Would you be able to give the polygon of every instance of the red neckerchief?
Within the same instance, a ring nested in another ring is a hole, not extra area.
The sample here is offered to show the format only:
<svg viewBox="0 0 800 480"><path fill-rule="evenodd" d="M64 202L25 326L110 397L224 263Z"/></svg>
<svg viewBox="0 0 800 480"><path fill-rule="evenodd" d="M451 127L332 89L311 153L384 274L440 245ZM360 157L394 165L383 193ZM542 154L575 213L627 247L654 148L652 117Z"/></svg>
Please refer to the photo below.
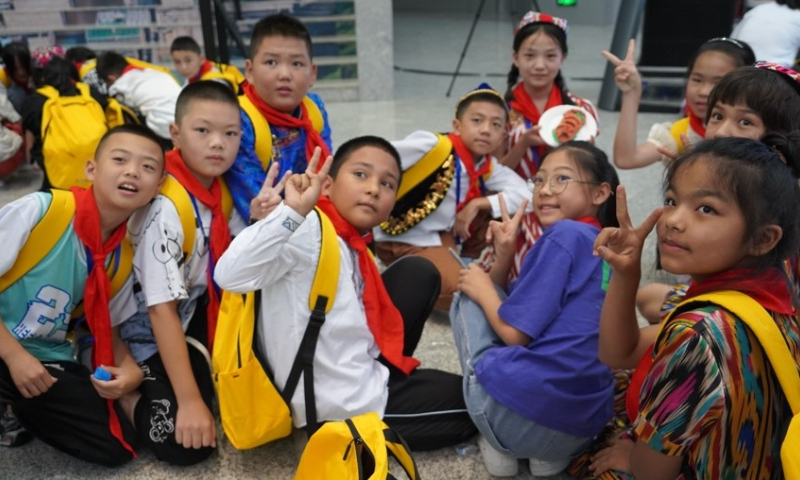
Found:
<svg viewBox="0 0 800 480"><path fill-rule="evenodd" d="M714 291L734 290L748 295L769 311L786 315L796 315L797 312L792 303L791 296L785 275L778 268L772 268L762 273L751 269L733 269L710 277L699 283L691 282L683 301ZM654 360L652 354L653 346L650 346L633 373L626 398L626 407L629 417L633 421L638 413L641 388Z"/></svg>
<svg viewBox="0 0 800 480"><path fill-rule="evenodd" d="M373 335L383 357L390 363L406 374L410 374L421 362L403 354L404 342L404 323L399 311L393 303L386 290L377 266L368 253L366 241L352 225L341 217L334 204L326 197L320 197L317 205L329 218L333 224L338 235L354 250L358 253L358 260L360 272L364 281L363 303L368 326Z"/></svg>
<svg viewBox="0 0 800 480"><path fill-rule="evenodd" d="M540 118L543 112L540 112L525 89L522 81L513 90L513 100L509 101L509 106L513 109L521 113L534 126L539 124ZM564 104L561 90L553 83L549 97L544 109L545 111L549 109ZM541 145L536 147L539 158L543 156L549 147L546 145ZM537 166L532 158L531 161L531 175L535 174ZM522 171L518 169L518 173Z"/></svg>
<svg viewBox="0 0 800 480"><path fill-rule="evenodd" d="M209 302L207 309L208 335L208 350L212 351L213 343L220 303L220 293L213 279L214 266L230 244L231 239L228 221L222 209L222 188L220 178L215 178L209 190L205 188L186 166L178 149L173 149L166 154L166 171L177 179L180 183L190 194L204 205L212 210L212 220L210 228L210 256L207 271Z"/></svg>
<svg viewBox="0 0 800 480"><path fill-rule="evenodd" d="M482 195L480 180L482 176L490 172L491 166L491 155L486 155L482 166L478 169L476 169L474 157L472 153L464 144L460 136L450 132L448 136L457 155L466 169L469 179L469 187L466 193L464 200L457 204L456 211L460 211L463 207L473 199L481 197Z"/></svg>
<svg viewBox="0 0 800 480"><path fill-rule="evenodd" d="M91 254L91 258L86 258L90 268L85 284L83 303L86 321L94 338L93 359L94 366L115 366L112 341L110 313L108 308L111 295L111 285L106 269L106 259L120 244L126 233L126 221L120 224L105 243L103 243L100 222L100 215L92 187L86 189L72 186L71 191L75 197L76 209L73 225L75 233ZM136 453L124 438L114 404L114 400L108 399L110 433L130 452L136 457Z"/></svg>
<svg viewBox="0 0 800 480"><path fill-rule="evenodd" d="M303 129L306 133L306 158L308 162L313 155L315 147L319 146L322 151L321 160L319 164L320 169L324 160L331 154L322 136L314 129L305 105L302 101L300 105L301 116L297 118L283 112L277 110L265 103L257 93L253 85L248 82L244 82L242 86L242 90L247 97L256 107L259 111L266 119L269 124L283 127Z"/></svg>
<svg viewBox="0 0 800 480"><path fill-rule="evenodd" d="M201 80L202 76L211 71L214 67L213 63L207 59L205 59L200 68L197 74L192 78L188 80L188 83L194 83Z"/></svg>
<svg viewBox="0 0 800 480"><path fill-rule="evenodd" d="M694 113L687 100L685 108L689 118L691 130L692 129L702 137L705 138L706 128L702 119Z"/></svg>
<svg viewBox="0 0 800 480"><path fill-rule="evenodd" d="M593 226L600 230L603 228L597 218L592 216L585 216L587 217L583 217L574 219L575 221Z"/></svg>

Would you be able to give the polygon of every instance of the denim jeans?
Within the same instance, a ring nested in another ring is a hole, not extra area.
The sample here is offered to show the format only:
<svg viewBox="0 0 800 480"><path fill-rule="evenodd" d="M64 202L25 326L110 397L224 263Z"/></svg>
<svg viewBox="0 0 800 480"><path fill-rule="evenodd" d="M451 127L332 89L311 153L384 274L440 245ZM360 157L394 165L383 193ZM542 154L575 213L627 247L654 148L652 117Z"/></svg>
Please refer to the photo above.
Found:
<svg viewBox="0 0 800 480"><path fill-rule="evenodd" d="M462 293L458 293L454 298L450 313L451 324L463 374L463 385L465 401L469 414L479 431L494 448L503 453L519 458L534 458L546 461L558 461L572 458L588 445L592 438L571 435L540 425L508 408L491 397L478 382L473 368L488 350L495 348L502 348L506 346L490 326L481 306ZM505 298L505 293L498 289L501 299ZM537 398L530 398L529 402L535 402Z"/></svg>

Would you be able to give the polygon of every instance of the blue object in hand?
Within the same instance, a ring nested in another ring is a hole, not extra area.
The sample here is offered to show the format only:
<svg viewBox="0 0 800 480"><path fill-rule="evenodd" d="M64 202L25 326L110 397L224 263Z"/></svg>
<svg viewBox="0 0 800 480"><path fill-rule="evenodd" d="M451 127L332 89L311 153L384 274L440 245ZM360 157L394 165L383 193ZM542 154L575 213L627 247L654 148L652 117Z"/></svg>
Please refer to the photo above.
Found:
<svg viewBox="0 0 800 480"><path fill-rule="evenodd" d="M108 381L112 379L112 377L111 373L101 367L97 367L93 375L96 379L103 381Z"/></svg>

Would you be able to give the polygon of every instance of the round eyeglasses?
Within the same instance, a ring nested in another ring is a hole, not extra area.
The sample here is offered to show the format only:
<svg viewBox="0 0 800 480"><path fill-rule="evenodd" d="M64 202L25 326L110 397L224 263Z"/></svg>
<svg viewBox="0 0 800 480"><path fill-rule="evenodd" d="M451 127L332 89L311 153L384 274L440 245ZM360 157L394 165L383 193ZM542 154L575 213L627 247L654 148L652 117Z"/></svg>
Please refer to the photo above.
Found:
<svg viewBox="0 0 800 480"><path fill-rule="evenodd" d="M564 192L570 183L580 183L598 186L600 183L596 182L579 180L568 177L564 175L555 175L549 178L548 183L551 193L555 195L558 195ZM527 186L530 192L532 193L537 190L542 188L545 182L545 178L537 177L527 179Z"/></svg>

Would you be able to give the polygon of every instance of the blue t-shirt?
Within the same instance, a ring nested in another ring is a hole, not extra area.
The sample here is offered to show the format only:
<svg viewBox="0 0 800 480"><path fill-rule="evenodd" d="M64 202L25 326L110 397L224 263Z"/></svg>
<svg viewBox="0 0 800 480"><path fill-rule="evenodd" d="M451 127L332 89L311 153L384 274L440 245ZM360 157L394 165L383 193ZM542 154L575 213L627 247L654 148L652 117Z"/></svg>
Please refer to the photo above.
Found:
<svg viewBox="0 0 800 480"><path fill-rule="evenodd" d="M255 132L252 122L244 110L240 109L242 134L240 145L235 162L224 176L233 198L235 208L244 219L249 219L250 202L259 192L267 175L255 151ZM273 135L272 157L280 164L279 180L286 171L290 170L295 173L303 173L306 169L308 160L306 156L306 132L302 129L282 127L270 125L271 134ZM326 110L321 98L317 94L309 93L306 95L319 107L323 120L323 128L321 135L327 146L332 152L331 131ZM295 116L299 115L299 108Z"/></svg>
<svg viewBox="0 0 800 480"><path fill-rule="evenodd" d="M613 413L613 381L610 369L598 360L599 319L611 268L591 252L599 229L589 225L565 219L549 227L528 253L523 263L521 273L498 312L502 319L532 338L527 346L507 346L489 349L474 368L478 381L494 399L523 416L545 427L576 436L593 436L600 432Z"/></svg>

